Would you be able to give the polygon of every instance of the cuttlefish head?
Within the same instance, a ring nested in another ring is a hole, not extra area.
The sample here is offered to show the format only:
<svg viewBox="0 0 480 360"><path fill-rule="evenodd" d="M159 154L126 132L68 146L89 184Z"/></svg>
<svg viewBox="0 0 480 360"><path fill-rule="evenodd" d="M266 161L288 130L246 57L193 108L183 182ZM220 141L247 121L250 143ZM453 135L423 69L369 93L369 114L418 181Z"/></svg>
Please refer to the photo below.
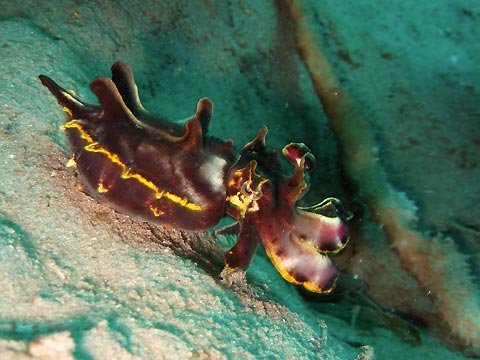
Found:
<svg viewBox="0 0 480 360"><path fill-rule="evenodd" d="M308 190L308 172L315 168L315 158L309 149L303 143L291 143L283 148L282 153L285 158L293 167L293 174L289 177L283 177L278 154L265 145L266 128L262 128L256 138L246 145L237 164L230 172L227 193L227 213L238 221L240 231L237 243L225 254L227 271L244 270L248 267L257 245L261 242L268 256L282 277L289 282L304 286L307 290L318 293L329 293L334 287L338 272L327 253L336 253L343 249L348 241L348 230L345 222L351 217L342 207L340 201L334 198L328 198L315 205L307 207L297 207L297 201L303 197Z"/></svg>

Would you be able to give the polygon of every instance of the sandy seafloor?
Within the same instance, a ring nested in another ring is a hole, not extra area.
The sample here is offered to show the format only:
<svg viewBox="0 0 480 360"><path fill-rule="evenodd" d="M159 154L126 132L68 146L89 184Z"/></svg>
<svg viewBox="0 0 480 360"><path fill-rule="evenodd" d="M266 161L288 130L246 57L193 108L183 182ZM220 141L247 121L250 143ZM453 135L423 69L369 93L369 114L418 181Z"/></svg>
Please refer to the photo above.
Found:
<svg viewBox="0 0 480 360"><path fill-rule="evenodd" d="M296 49L294 29L283 1L94 1L1 1L0 20L0 359L248 359L259 358L298 359L462 359L477 355L480 345L459 340L430 300L431 293L404 269L396 253L342 176L338 145ZM37 78L39 73L49 75L85 100L96 101L87 84L96 77L108 77L111 64L120 59L132 65L145 108L173 120L190 117L199 98L207 96L216 104L210 132L220 138L232 138L239 148L253 137L262 124L269 126L268 143L279 150L290 141L305 142L316 155L317 165L307 203L334 195L357 211L350 245L334 258L342 272L337 290L329 296L311 296L282 280L260 248L245 278L220 281L223 252L235 242L234 238L165 230L121 215L77 190L74 170L65 166L70 155L60 125L66 120L63 112ZM464 264L452 257L452 268L460 268L473 287L466 290L473 309L478 308L480 228L479 219L480 73L480 3L472 1L324 1L315 1L308 7L312 26L337 76L369 122L377 143L378 157L392 185L417 205L415 229L445 244L446 256L452 247L465 258Z"/></svg>

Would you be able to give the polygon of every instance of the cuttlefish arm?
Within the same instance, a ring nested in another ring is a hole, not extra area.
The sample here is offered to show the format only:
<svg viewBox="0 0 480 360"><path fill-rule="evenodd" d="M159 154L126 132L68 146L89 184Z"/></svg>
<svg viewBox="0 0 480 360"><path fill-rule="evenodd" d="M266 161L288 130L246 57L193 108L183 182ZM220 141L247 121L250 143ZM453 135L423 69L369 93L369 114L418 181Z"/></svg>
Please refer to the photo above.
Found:
<svg viewBox="0 0 480 360"><path fill-rule="evenodd" d="M294 167L293 175L285 179L280 172L271 171L277 167L278 159L271 156L268 169L260 167L254 159L241 168L234 169L229 180L229 190L227 200L227 213L237 219L240 230L238 241L225 255L226 266L229 271L247 268L259 241L261 242L268 256L278 271L285 280L298 285L303 285L307 290L318 293L329 293L334 287L338 272L327 253L335 253L344 248L348 241L348 233L345 221L349 217L342 212L341 202L334 198L329 198L314 206L300 208L295 204L308 191L307 172L315 167L315 157L304 144L293 143L286 146L282 152L284 156ZM253 154L258 160L262 155L273 156L266 147L264 140L265 131L247 146L254 150Z"/></svg>

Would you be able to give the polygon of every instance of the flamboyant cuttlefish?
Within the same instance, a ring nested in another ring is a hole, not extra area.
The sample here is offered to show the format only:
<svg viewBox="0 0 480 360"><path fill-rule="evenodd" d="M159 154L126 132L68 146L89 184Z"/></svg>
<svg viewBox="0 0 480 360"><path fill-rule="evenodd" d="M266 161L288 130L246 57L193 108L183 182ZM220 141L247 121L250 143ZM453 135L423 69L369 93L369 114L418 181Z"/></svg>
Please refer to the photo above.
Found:
<svg viewBox="0 0 480 360"><path fill-rule="evenodd" d="M293 176L283 177L279 154L265 144L267 128L262 127L255 138L238 152L233 149L232 140L224 142L207 135L213 108L211 101L205 98L199 100L194 117L181 125L150 115L141 104L131 69L124 63L118 62L112 66L112 79L99 78L90 83L90 88L99 99L100 105L86 104L41 74L40 81L50 90L69 117L69 121L63 126L70 143L79 178L86 192L101 202L106 202L120 212L168 227L199 231L213 229L225 215L234 217L239 235L236 244L224 254L227 272L247 269L260 240L269 258L285 280L317 293L329 292L333 289L337 275L336 267L326 254L341 251L348 241L346 222L348 216L337 199L329 198L312 207L297 207L296 202L308 191L307 172L315 167L315 157L303 143L291 143L282 148L283 155L293 167Z"/></svg>

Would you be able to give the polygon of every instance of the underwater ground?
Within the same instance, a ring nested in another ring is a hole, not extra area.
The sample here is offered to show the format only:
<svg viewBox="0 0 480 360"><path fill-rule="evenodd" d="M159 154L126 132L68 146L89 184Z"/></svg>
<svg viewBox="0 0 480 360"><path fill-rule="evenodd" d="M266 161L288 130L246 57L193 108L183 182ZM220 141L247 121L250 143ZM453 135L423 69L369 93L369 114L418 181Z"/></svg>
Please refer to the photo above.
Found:
<svg viewBox="0 0 480 360"><path fill-rule="evenodd" d="M461 359L480 356L480 212L479 208L480 86L480 3L464 0L426 2L410 1L206 1L44 1L0 1L0 147L0 359L245 359L264 358L293 359ZM290 141L307 143L318 159L305 205L334 195L356 214L350 222L351 242L342 252L333 257L341 273L336 290L331 295L312 295L282 280L260 247L245 277L221 279L224 252L236 242L234 237L169 230L132 219L100 204L77 189L75 170L66 166L70 156L64 133L59 128L67 117L37 77L45 73L88 102L97 102L87 84L96 77L110 77L110 66L119 59L131 64L145 108L172 121L190 117L200 97L208 97L215 103L210 132L219 138L232 139L238 148L252 139L263 124L269 126L268 143L279 150Z"/></svg>

